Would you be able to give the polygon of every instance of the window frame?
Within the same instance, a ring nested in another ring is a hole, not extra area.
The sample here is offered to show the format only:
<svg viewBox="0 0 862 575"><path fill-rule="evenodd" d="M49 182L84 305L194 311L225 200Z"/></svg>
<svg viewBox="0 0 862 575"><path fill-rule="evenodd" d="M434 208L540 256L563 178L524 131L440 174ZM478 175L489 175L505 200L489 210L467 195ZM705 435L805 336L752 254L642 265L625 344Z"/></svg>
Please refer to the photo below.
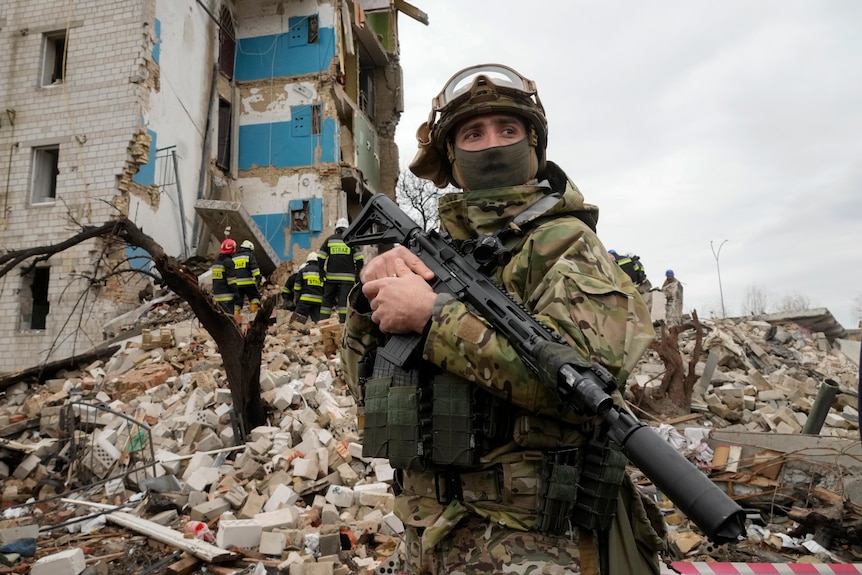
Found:
<svg viewBox="0 0 862 575"><path fill-rule="evenodd" d="M236 44L236 31L232 11L223 5L220 17L219 36L219 70L231 81L234 77L235 70Z"/></svg>
<svg viewBox="0 0 862 575"><path fill-rule="evenodd" d="M21 278L24 283L22 292L26 294L21 302L29 312L24 314L22 310L20 327L22 331L46 331L50 314L50 296L51 266L37 266Z"/></svg>
<svg viewBox="0 0 862 575"><path fill-rule="evenodd" d="M43 205L56 203L57 197L59 174L59 160L60 144L50 144L49 145L37 146L31 148L30 205Z"/></svg>
<svg viewBox="0 0 862 575"><path fill-rule="evenodd" d="M216 144L216 165L226 172L230 172L233 153L233 140L232 136L233 124L233 108L232 104L229 100L220 97L218 100L218 122Z"/></svg>
<svg viewBox="0 0 862 575"><path fill-rule="evenodd" d="M39 86L43 87L51 87L65 83L65 65L67 50L67 30L58 30L56 31L42 33L42 56L40 64Z"/></svg>

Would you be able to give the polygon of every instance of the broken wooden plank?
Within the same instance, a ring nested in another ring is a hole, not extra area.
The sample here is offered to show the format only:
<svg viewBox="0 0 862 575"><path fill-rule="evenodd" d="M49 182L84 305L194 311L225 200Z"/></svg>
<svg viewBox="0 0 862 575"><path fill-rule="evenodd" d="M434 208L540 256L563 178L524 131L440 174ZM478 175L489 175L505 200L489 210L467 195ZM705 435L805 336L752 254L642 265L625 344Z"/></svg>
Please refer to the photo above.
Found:
<svg viewBox="0 0 862 575"><path fill-rule="evenodd" d="M42 383L63 369L74 369L81 365L89 364L96 360L112 356L119 350L121 346L115 345L103 349L99 349L83 354L44 364L13 373L6 374L0 377L0 390L4 390L14 384L28 379L33 378Z"/></svg>
<svg viewBox="0 0 862 575"><path fill-rule="evenodd" d="M172 564L166 568L166 573L174 575L187 575L193 572L201 562L198 558L191 556L187 556Z"/></svg>
<svg viewBox="0 0 862 575"><path fill-rule="evenodd" d="M184 534L170 528L122 511L114 511L106 514L106 520L146 536L160 542L180 549L208 563L229 561L238 558L237 554L197 539L185 539ZM64 498L62 502L75 504L105 510L112 510L117 509L115 506Z"/></svg>
<svg viewBox="0 0 862 575"><path fill-rule="evenodd" d="M698 419L704 416L702 413L692 413L690 414L684 415L673 418L667 419L662 422L669 425L674 425Z"/></svg>

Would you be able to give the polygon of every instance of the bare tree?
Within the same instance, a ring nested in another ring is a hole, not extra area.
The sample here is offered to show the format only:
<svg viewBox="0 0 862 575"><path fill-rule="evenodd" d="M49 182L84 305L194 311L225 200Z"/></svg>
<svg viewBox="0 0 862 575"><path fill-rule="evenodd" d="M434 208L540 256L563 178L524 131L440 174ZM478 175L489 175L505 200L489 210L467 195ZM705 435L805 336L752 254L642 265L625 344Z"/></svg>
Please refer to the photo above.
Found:
<svg viewBox="0 0 862 575"><path fill-rule="evenodd" d="M635 392L636 403L666 415L675 416L690 413L693 388L698 379L695 368L702 350L703 329L695 309L691 311L692 321L684 324L668 327L664 321L660 322L660 337L653 341L650 347L659 355L665 367L665 371L660 386L650 399L639 392ZM690 329L696 330L695 345L688 362L687 369L684 364L684 359L679 346L679 334Z"/></svg>
<svg viewBox="0 0 862 575"><path fill-rule="evenodd" d="M748 288L742 304L742 315L758 315L766 313L769 298L767 293L761 290L758 286L753 285Z"/></svg>
<svg viewBox="0 0 862 575"><path fill-rule="evenodd" d="M862 295L854 297L853 304L853 310L856 320L862 324Z"/></svg>
<svg viewBox="0 0 862 575"><path fill-rule="evenodd" d="M27 263L32 259L31 266L89 239L100 238L107 242L120 242L143 249L149 254L162 282L187 303L202 325L214 339L220 351L234 406L246 430L266 423L266 414L260 391L260 374L262 353L270 315L277 301L276 297L264 297L259 311L244 334L232 315L226 314L213 300L211 295L198 284L197 277L174 258L167 255L162 247L127 218L120 218L98 226L82 226L79 232L61 243L6 252L0 256L0 279L21 264L27 270ZM127 273L141 273L141 271L129 269L119 270L109 270L108 275ZM90 278L90 285L100 285L106 278L94 276Z"/></svg>
<svg viewBox="0 0 862 575"><path fill-rule="evenodd" d="M797 292L793 292L793 293L786 295L779 300L775 307L776 311L781 312L786 312L799 311L811 309L811 304L810 299L806 296L802 295Z"/></svg>
<svg viewBox="0 0 862 575"><path fill-rule="evenodd" d="M424 230L436 229L439 225L439 217L437 207L438 200L440 196L454 189L450 187L442 190L437 188L432 182L418 177L408 170L403 170L400 175L396 187L396 201L404 211L420 224Z"/></svg>

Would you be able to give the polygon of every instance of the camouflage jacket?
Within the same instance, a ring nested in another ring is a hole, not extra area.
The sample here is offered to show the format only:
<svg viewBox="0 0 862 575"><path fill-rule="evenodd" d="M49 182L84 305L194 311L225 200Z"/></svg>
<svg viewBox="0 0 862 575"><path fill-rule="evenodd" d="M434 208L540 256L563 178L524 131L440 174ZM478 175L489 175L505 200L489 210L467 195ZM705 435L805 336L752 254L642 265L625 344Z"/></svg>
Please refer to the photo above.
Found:
<svg viewBox="0 0 862 575"><path fill-rule="evenodd" d="M540 320L558 332L589 361L601 362L623 383L654 337L649 312L629 277L610 258L594 231L579 217L586 213L597 219L598 208L584 203L583 195L566 177L556 204L519 225L524 232L512 242L513 259L495 273L495 281ZM436 304L422 358L481 387L526 412L578 424L579 418L531 374L505 338L455 299L441 296ZM439 205L442 226L454 240L463 240L500 230L552 190L545 184L444 195ZM425 536L429 542L442 538L465 513L472 512L516 528L529 529L535 517L490 506L453 502L446 508L433 498L401 495L396 505L396 512L406 523L426 527ZM362 298L358 287L353 293L344 332L342 357L347 384L358 394L356 363L368 352L386 341L357 303ZM510 446L484 458L487 463L514 458ZM570 443L578 444L577 426L568 425L563 437ZM616 393L615 401L622 402L621 394Z"/></svg>

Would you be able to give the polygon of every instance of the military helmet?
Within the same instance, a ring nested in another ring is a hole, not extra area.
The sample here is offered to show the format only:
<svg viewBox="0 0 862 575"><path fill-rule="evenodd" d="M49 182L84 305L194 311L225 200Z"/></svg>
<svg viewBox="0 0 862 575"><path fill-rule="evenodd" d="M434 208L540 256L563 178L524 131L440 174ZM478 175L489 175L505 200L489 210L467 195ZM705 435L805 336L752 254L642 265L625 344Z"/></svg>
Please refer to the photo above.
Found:
<svg viewBox="0 0 862 575"><path fill-rule="evenodd" d="M249 240L245 240L241 243L241 247L246 248L252 250L254 250L254 243Z"/></svg>
<svg viewBox="0 0 862 575"><path fill-rule="evenodd" d="M548 127L544 109L533 81L525 78L512 68L498 64L483 64L463 69L451 77L438 96L432 100L432 108L427 121L420 126L416 135L420 147L409 168L415 175L433 181L440 189L451 183L457 185L451 172L453 154L449 133L462 119L488 113L511 113L519 115L525 120L537 154L539 173L545 168Z"/></svg>

